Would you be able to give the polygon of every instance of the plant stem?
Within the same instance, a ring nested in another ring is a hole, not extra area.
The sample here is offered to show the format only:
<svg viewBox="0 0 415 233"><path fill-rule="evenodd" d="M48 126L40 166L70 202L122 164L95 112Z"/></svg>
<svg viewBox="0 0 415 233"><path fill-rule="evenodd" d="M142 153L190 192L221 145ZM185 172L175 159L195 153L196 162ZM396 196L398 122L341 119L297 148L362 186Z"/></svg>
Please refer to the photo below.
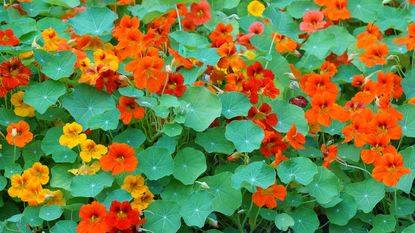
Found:
<svg viewBox="0 0 415 233"><path fill-rule="evenodd" d="M272 48L274 44L274 41L278 33L274 33L274 35L269 48L268 53L270 55L272 51ZM267 61L265 66L265 70L267 68L269 61Z"/></svg>
<svg viewBox="0 0 415 233"><path fill-rule="evenodd" d="M249 208L248 211L247 211L243 221L242 224L242 231L245 225L247 220L248 220L249 214L251 211L253 207L253 202L252 200ZM244 232L243 230L242 232Z"/></svg>

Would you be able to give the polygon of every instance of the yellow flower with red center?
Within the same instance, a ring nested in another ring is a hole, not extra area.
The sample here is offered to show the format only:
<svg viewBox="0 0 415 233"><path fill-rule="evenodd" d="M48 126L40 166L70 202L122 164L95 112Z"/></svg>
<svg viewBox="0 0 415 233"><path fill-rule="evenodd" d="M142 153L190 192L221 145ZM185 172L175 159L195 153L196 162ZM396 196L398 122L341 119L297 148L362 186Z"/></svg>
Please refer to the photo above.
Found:
<svg viewBox="0 0 415 233"><path fill-rule="evenodd" d="M101 49L97 49L94 53L93 55L94 57L94 63L98 64L96 65L101 65L106 66L110 69L116 72L119 66L119 61L118 57L113 54L110 50L105 51Z"/></svg>
<svg viewBox="0 0 415 233"><path fill-rule="evenodd" d="M14 107L14 112L17 116L26 117L33 117L35 114L35 109L31 106L23 102L24 92L22 91L18 91L20 92L17 92L12 95L10 100L12 104Z"/></svg>
<svg viewBox="0 0 415 233"><path fill-rule="evenodd" d="M148 188L149 187L145 186L146 188L142 194L135 198L131 204L131 205L133 208L138 210L141 211L147 208L154 200L154 196Z"/></svg>
<svg viewBox="0 0 415 233"><path fill-rule="evenodd" d="M145 181L143 177L140 175L129 175L124 178L124 182L121 188L127 191L135 198L140 196L144 192L148 189L146 185L145 186Z"/></svg>
<svg viewBox="0 0 415 233"><path fill-rule="evenodd" d="M56 51L68 48L70 48L68 44L67 45L67 40L64 38L59 37L58 33L51 27L49 28L44 30L41 34L42 37L44 41L44 50L49 51Z"/></svg>
<svg viewBox="0 0 415 233"><path fill-rule="evenodd" d="M80 155L81 159L85 162L90 162L92 158L93 159L100 159L102 155L106 154L107 153L107 149L104 145L98 144L96 144L93 140L87 139L81 143L81 150Z"/></svg>
<svg viewBox="0 0 415 233"><path fill-rule="evenodd" d="M80 144L85 141L87 137L85 133L82 133L82 126L79 124L75 122L71 123L67 123L63 128L63 134L59 139L59 143L62 145L72 149L74 147Z"/></svg>

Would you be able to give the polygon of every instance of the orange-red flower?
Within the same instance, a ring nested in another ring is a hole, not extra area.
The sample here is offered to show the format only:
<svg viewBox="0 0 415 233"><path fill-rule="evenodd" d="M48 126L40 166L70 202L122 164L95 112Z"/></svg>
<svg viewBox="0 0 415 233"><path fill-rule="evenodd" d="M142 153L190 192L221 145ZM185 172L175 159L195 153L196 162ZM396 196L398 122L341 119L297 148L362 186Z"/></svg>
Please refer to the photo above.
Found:
<svg viewBox="0 0 415 233"><path fill-rule="evenodd" d="M324 13L327 17L328 18L333 21L345 20L350 18L350 13L347 7L348 0L326 0L325 3L326 9L324 9Z"/></svg>
<svg viewBox="0 0 415 233"><path fill-rule="evenodd" d="M371 45L376 44L382 40L383 39L383 35L382 34L377 26L371 23L369 23L366 28L366 31L362 33L360 33L357 37L357 47L362 48L366 48L370 46Z"/></svg>
<svg viewBox="0 0 415 233"><path fill-rule="evenodd" d="M306 118L310 124L315 125L317 124L325 126L329 126L331 123L331 119L338 120L342 122L349 120L349 114L347 110L340 106L335 103L335 96L326 92L322 92L324 93L319 93L314 95L311 103L311 109L307 110L305 114Z"/></svg>
<svg viewBox="0 0 415 233"><path fill-rule="evenodd" d="M401 46L405 45L408 51L414 50L415 48L415 23L412 23L408 25L408 35L405 37L401 38L397 38L392 41L396 43L400 46Z"/></svg>
<svg viewBox="0 0 415 233"><path fill-rule="evenodd" d="M260 149L260 152L267 158L274 154L278 153L278 151L283 151L288 148L288 144L283 141L283 136L279 133L275 131L270 131L266 130L264 139L262 141L262 145Z"/></svg>
<svg viewBox="0 0 415 233"><path fill-rule="evenodd" d="M329 168L331 163L336 159L338 152L338 147L337 145L333 145L327 146L326 144L322 144L321 149L321 151L324 157L324 161L322 165L323 166L327 168Z"/></svg>
<svg viewBox="0 0 415 233"><path fill-rule="evenodd" d="M190 11L187 16L193 23L194 25L198 26L208 22L211 19L210 6L207 1L203 0L201 2L197 3L193 3L192 2Z"/></svg>
<svg viewBox="0 0 415 233"><path fill-rule="evenodd" d="M337 96L338 92L339 91L337 87L334 83L330 81L330 76L326 75L316 74L305 74L300 80L300 84L302 89L305 93L311 97L318 93L326 92L334 97Z"/></svg>
<svg viewBox="0 0 415 233"><path fill-rule="evenodd" d="M20 41L18 37L15 36L13 30L11 29L7 29L5 30L0 30L0 45L5 46L14 46L18 45Z"/></svg>
<svg viewBox="0 0 415 233"><path fill-rule="evenodd" d="M324 20L324 15L321 11L313 10L309 10L311 11L307 11L303 16L303 22L301 22L299 26L301 31L309 33L312 33L319 30L324 28L326 24L326 22Z"/></svg>
<svg viewBox="0 0 415 233"><path fill-rule="evenodd" d="M124 37L126 37L128 32L133 30L137 30L140 24L140 22L138 18L136 17L131 17L128 15L124 15L117 26L116 26L112 32L112 34L115 38L120 39Z"/></svg>
<svg viewBox="0 0 415 233"><path fill-rule="evenodd" d="M134 72L134 82L137 88L142 89L146 88L150 93L155 93L159 91L163 86L167 77L166 73L161 71L164 67L164 60L158 57L154 56L147 56L134 63L130 63L126 70Z"/></svg>
<svg viewBox="0 0 415 233"><path fill-rule="evenodd" d="M290 144L292 148L297 149L303 149L304 147L303 145L305 144L306 140L304 135L298 132L295 124L293 124L289 131L287 133L285 137L285 140Z"/></svg>
<svg viewBox="0 0 415 233"><path fill-rule="evenodd" d="M17 123L18 124L14 123L10 124L7 128L7 133L8 133L6 137L7 142L11 145L14 145L21 148L25 146L27 143L31 142L33 138L33 134L30 131L30 127L28 123L22 120Z"/></svg>
<svg viewBox="0 0 415 233"><path fill-rule="evenodd" d="M388 46L385 44L378 43L380 44L376 44L368 46L366 50L363 54L360 55L360 60L365 63L367 67L372 67L376 65L383 65L387 63L386 57L388 56Z"/></svg>
<svg viewBox="0 0 415 233"><path fill-rule="evenodd" d="M384 134L372 134L367 136L366 141L367 143L371 145L371 149L363 149L360 155L362 160L365 164L375 164L380 161L380 159L384 151L393 150L394 148L393 146L389 145L390 140L388 136Z"/></svg>
<svg viewBox="0 0 415 233"><path fill-rule="evenodd" d="M404 168L404 164L403 159L401 155L397 153L387 153L380 158L380 162L376 165L372 172L372 175L375 180L382 182L387 186L393 187L397 184L401 176L411 173L411 170L408 168Z"/></svg>
<svg viewBox="0 0 415 233"><path fill-rule="evenodd" d="M107 214L105 206L96 201L95 201L90 204L83 205L80 209L79 215L80 219L80 221L77 227L77 232L82 233L106 233L107 231L107 226L105 220L106 214Z"/></svg>
<svg viewBox="0 0 415 233"><path fill-rule="evenodd" d="M269 129L270 127L274 127L277 125L278 121L277 115L274 113L272 113L272 109L270 105L266 103L262 103L259 108L252 106L248 112L248 119L251 119L254 123L258 125L265 130L265 129Z"/></svg>
<svg viewBox="0 0 415 233"><path fill-rule="evenodd" d="M209 35L209 37L212 41L213 48L214 47L220 47L223 43L227 42L231 42L233 41L233 37L229 34L232 32L233 28L231 24L227 24L219 23L216 27L214 31Z"/></svg>
<svg viewBox="0 0 415 233"><path fill-rule="evenodd" d="M342 129L342 132L345 136L343 143L346 143L354 139L354 145L357 147L361 147L365 145L366 143L366 138L367 134L371 134L376 133L376 129L374 124L373 122L373 118L375 117L372 111L368 109L366 109L361 112L357 113L353 116L351 124L350 124L346 126Z"/></svg>
<svg viewBox="0 0 415 233"><path fill-rule="evenodd" d="M30 69L22 64L22 62L16 57L14 57L9 60L2 62L0 65L0 97L4 96L11 90L18 86L25 86L29 84L29 80L32 73Z"/></svg>
<svg viewBox="0 0 415 233"><path fill-rule="evenodd" d="M287 157L283 155L281 150L278 150L276 154L275 152L275 158L273 162L271 164L272 167L274 168L278 167L281 162L284 161L288 160L288 157Z"/></svg>
<svg viewBox="0 0 415 233"><path fill-rule="evenodd" d="M104 171L112 171L112 175L119 174L123 172L132 172L136 169L138 162L137 158L135 156L135 150L128 145L124 143L114 143L107 147L109 150L107 155L101 157L101 166Z"/></svg>
<svg viewBox="0 0 415 233"><path fill-rule="evenodd" d="M298 45L297 42L290 38L284 35L282 35L279 33L278 32L275 36L274 32L272 36L274 39L275 37L274 41L276 50L280 53L284 53L283 54L290 52L294 52L296 49Z"/></svg>
<svg viewBox="0 0 415 233"><path fill-rule="evenodd" d="M106 217L105 221L109 228L111 232L132 232L132 227L136 226L145 222L140 218L138 210L132 208L128 201L122 202L122 203L115 200L111 204L110 211Z"/></svg>
<svg viewBox="0 0 415 233"><path fill-rule="evenodd" d="M143 107L139 106L137 102L136 103L136 98L121 96L119 101L119 105L117 105L117 107L121 114L120 117L124 124L128 124L130 123L132 119L140 119L144 118L145 110Z"/></svg>
<svg viewBox="0 0 415 233"><path fill-rule="evenodd" d="M240 69L245 68L246 65L244 61L238 54L235 46L233 42L227 42L225 43L224 43L218 48L217 53L222 57L219 61L217 65L221 68L226 69L230 68L235 70L239 70Z"/></svg>
<svg viewBox="0 0 415 233"><path fill-rule="evenodd" d="M264 189L260 187L256 187L257 191L252 195L252 201L259 207L263 207L264 205L268 208L272 209L276 207L277 205L277 201L275 200L279 200L281 201L285 199L287 194L286 188L282 185L278 185L274 184L269 187L265 189Z"/></svg>
<svg viewBox="0 0 415 233"><path fill-rule="evenodd" d="M179 73L169 73L168 76L168 81L164 88L158 92L161 94L162 93L172 95L174 95L178 97L182 96L186 89L186 86L184 86L184 77Z"/></svg>

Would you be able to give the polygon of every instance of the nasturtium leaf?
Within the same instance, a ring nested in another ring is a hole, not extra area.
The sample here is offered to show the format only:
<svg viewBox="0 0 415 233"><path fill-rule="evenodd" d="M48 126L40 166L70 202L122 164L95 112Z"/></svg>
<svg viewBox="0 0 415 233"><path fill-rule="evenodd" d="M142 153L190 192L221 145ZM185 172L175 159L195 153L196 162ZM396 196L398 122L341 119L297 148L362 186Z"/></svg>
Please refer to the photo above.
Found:
<svg viewBox="0 0 415 233"><path fill-rule="evenodd" d="M318 228L319 224L319 219L318 221L317 214L312 210L314 209L304 208L302 207L295 210L291 213L291 217L294 219L294 226L292 226L292 230L293 229L295 233L311 233L315 232Z"/></svg>
<svg viewBox="0 0 415 233"><path fill-rule="evenodd" d="M295 124L298 132L302 133L303 135L307 135L308 129L308 124L305 118L305 114L303 109L295 105L277 100L271 103L272 110L277 114L278 120L278 124L274 128L279 132L286 133L291 128L293 124Z"/></svg>
<svg viewBox="0 0 415 233"><path fill-rule="evenodd" d="M146 24L150 22L156 18L174 9L174 4L170 4L166 5L155 4L154 0L144 0L140 3L142 4L137 4L133 6L129 6L128 9L131 13L133 16L137 16L140 20Z"/></svg>
<svg viewBox="0 0 415 233"><path fill-rule="evenodd" d="M384 198L385 194L385 189L383 184L377 182L372 179L368 179L363 181L349 184L345 186L345 192L353 197L357 204L358 209L362 210L364 213L368 213L372 211L372 210L376 205L379 202Z"/></svg>
<svg viewBox="0 0 415 233"><path fill-rule="evenodd" d="M241 191L232 187L231 181L232 173L228 172L224 172L213 176L206 176L199 180L202 182L206 182L209 187L210 188L206 190L211 193L214 197L212 205L213 205L213 210L219 212L228 216L230 216L240 207L242 202L242 198Z"/></svg>
<svg viewBox="0 0 415 233"><path fill-rule="evenodd" d="M7 127L12 123L16 123L23 119L22 117L16 116L12 110L10 109L0 108L0 125L5 126L3 127Z"/></svg>
<svg viewBox="0 0 415 233"><path fill-rule="evenodd" d="M356 215L357 209L357 205L353 198L349 195L345 193L344 193L340 196L343 200L339 203L333 207L327 209L326 214L330 222L337 225L342 225L342 226L346 225L349 221L351 219Z"/></svg>
<svg viewBox="0 0 415 233"><path fill-rule="evenodd" d="M225 128L221 127L213 127L215 128L210 128L204 132L198 133L197 133L196 137L195 142L204 148L206 152L211 153L216 153L231 154L235 149L234 145L229 141L225 138L224 133L225 135Z"/></svg>
<svg viewBox="0 0 415 233"><path fill-rule="evenodd" d="M165 135L162 135L157 141L154 145L160 147L164 148L168 150L170 154L174 153L174 152L176 149L178 142L176 138L172 138Z"/></svg>
<svg viewBox="0 0 415 233"><path fill-rule="evenodd" d="M42 65L41 72L47 76L54 80L60 80L58 79L69 77L73 73L76 60L76 55L70 51L51 52L47 52L42 50L35 50L35 58L37 62Z"/></svg>
<svg viewBox="0 0 415 233"><path fill-rule="evenodd" d="M213 210L212 203L214 198L213 195L205 191L201 191L194 193L190 196L186 202L182 203L180 211L180 214L183 218L186 225L191 226L203 227L207 218L209 214L211 214Z"/></svg>
<svg viewBox="0 0 415 233"><path fill-rule="evenodd" d="M21 2L19 3L22 8L26 13L27 11L28 16L33 17L37 16L37 15L46 13L49 11L50 7L48 4L43 1L35 1L37 2L31 1L33 2Z"/></svg>
<svg viewBox="0 0 415 233"><path fill-rule="evenodd" d="M411 104L407 104L400 106L397 110L403 114L403 119L399 122L397 123L401 126L403 135L409 137L415 137L415 121L412 119L415 119L415 106Z"/></svg>
<svg viewBox="0 0 415 233"><path fill-rule="evenodd" d="M43 220L39 217L40 207L36 206L27 206L23 211L22 223L30 225L32 227L41 226L43 222Z"/></svg>
<svg viewBox="0 0 415 233"><path fill-rule="evenodd" d="M400 152L403 158L404 162L404 167L411 169L411 173L403 175L399 180L398 184L396 186L397 189L404 191L404 192L409 194L411 190L415 176L415 146L410 146L401 151Z"/></svg>
<svg viewBox="0 0 415 233"><path fill-rule="evenodd" d="M92 87L88 85L80 84L75 88L71 94L64 97L63 101L63 105L69 112L74 118L76 122L80 123L83 127L85 129L93 127L90 123L91 119L107 111L115 110L115 102L113 98L108 94L102 91L99 91Z"/></svg>
<svg viewBox="0 0 415 233"><path fill-rule="evenodd" d="M276 216L278 213L278 211L266 208L261 208L259 211L259 216L260 216L264 219L270 221L274 221Z"/></svg>
<svg viewBox="0 0 415 233"><path fill-rule="evenodd" d="M4 188L5 188L7 184L7 180L4 176L0 176L0 191L4 190Z"/></svg>
<svg viewBox="0 0 415 233"><path fill-rule="evenodd" d="M230 123L226 126L225 137L233 143L239 152L251 152L255 150L260 148L262 140L264 139L264 131L260 127L249 120L235 120Z"/></svg>
<svg viewBox="0 0 415 233"><path fill-rule="evenodd" d="M77 154L75 151L71 150L68 148L70 150L64 151L62 151L54 152L52 155L53 160L57 163L74 163L78 155Z"/></svg>
<svg viewBox="0 0 415 233"><path fill-rule="evenodd" d="M19 164L8 164L6 165L5 166L4 176L6 177L9 178L15 174L19 174L19 175L21 174L23 170Z"/></svg>
<svg viewBox="0 0 415 233"><path fill-rule="evenodd" d="M373 221L373 228L370 232L376 233L378 232L387 233L391 232L395 232L396 221L395 216L391 215L384 215L380 214L376 216Z"/></svg>
<svg viewBox="0 0 415 233"><path fill-rule="evenodd" d="M313 163L310 159L302 157L295 157L281 163L277 168L278 176L283 183L287 184L292 181L295 181L301 184L306 185L310 184L313 181L314 177L318 172L317 166Z"/></svg>
<svg viewBox="0 0 415 233"><path fill-rule="evenodd" d="M50 232L53 233L77 233L76 229L77 225L76 222L69 220L63 220L59 221L52 227Z"/></svg>
<svg viewBox="0 0 415 233"><path fill-rule="evenodd" d="M149 180L157 180L163 177L173 174L174 170L174 162L171 155L167 149L158 146L149 147L149 148L139 153L138 158L139 162L138 169L140 172L144 173Z"/></svg>
<svg viewBox="0 0 415 233"><path fill-rule="evenodd" d="M122 96L124 96L136 98L144 96L144 92L132 86L126 86L128 87L123 87L118 89L118 90Z"/></svg>
<svg viewBox="0 0 415 233"><path fill-rule="evenodd" d="M88 125L92 126L90 128L91 130L100 128L104 130L104 131L113 130L117 128L119 121L120 116L120 112L116 109L113 109L91 117L90 122L89 120Z"/></svg>
<svg viewBox="0 0 415 233"><path fill-rule="evenodd" d="M280 11L272 7L267 7L265 11L263 12L263 16L270 20L272 23L273 31L277 32L281 34L289 37L294 40L298 40L298 34L302 33L301 32L298 25L288 13ZM269 39L272 40L272 38Z"/></svg>
<svg viewBox="0 0 415 233"><path fill-rule="evenodd" d="M410 99L409 98L415 97L415 70L409 70L411 71L407 71L407 72L404 79L402 79L401 84L406 97L406 98Z"/></svg>
<svg viewBox="0 0 415 233"><path fill-rule="evenodd" d="M139 147L146 139L146 137L142 131L138 129L134 128L129 128L118 134L120 135L115 136L113 142L124 143L125 143L135 148Z"/></svg>
<svg viewBox="0 0 415 233"><path fill-rule="evenodd" d="M247 165L242 165L237 168L232 176L232 187L238 189L242 187L246 187L246 184L253 186L258 186L264 188L266 188L274 184L276 175L275 170L271 166L267 164L263 161L257 161L251 163ZM253 188L248 186L248 188Z"/></svg>
<svg viewBox="0 0 415 233"><path fill-rule="evenodd" d="M106 7L99 8L95 7L88 7L86 10L78 14L74 17L69 20L70 23L75 30L76 34L81 35L89 34L98 36L102 36L110 33L114 27L113 21L118 18L116 14L112 11Z"/></svg>
<svg viewBox="0 0 415 233"><path fill-rule="evenodd" d="M120 201L118 202L130 201L133 199L130 193L123 189L117 189L106 195L105 194L105 198L101 203L107 207L107 209L110 209L111 203L115 200Z"/></svg>
<svg viewBox="0 0 415 233"><path fill-rule="evenodd" d="M349 0L347 4L347 8L349 11L352 18L355 18L360 20L366 23L374 22L377 18L377 12L382 9L383 6L382 1L362 0Z"/></svg>
<svg viewBox="0 0 415 233"><path fill-rule="evenodd" d="M108 173L102 172L95 175L83 175L75 176L72 180L71 186L70 187L72 196L77 197L94 197L100 193L105 187L110 187L114 181L114 177L110 174Z"/></svg>
<svg viewBox="0 0 415 233"><path fill-rule="evenodd" d="M294 226L295 222L293 218L289 215L285 213L281 213L276 215L274 220L275 224L275 225L279 230L286 231L289 229L287 228Z"/></svg>
<svg viewBox="0 0 415 233"><path fill-rule="evenodd" d="M167 201L171 201L175 202L179 204L186 201L189 196L193 193L193 186L191 185L184 185L180 182L176 180L172 180L165 188L161 194L161 196L162 200Z"/></svg>
<svg viewBox="0 0 415 233"><path fill-rule="evenodd" d="M65 85L59 82L51 80L46 81L38 84L33 84L28 86L25 92L24 99L23 97L24 102L30 105L35 108L35 110L41 114L45 113L50 106L55 104L59 97L65 94L66 90Z"/></svg>
<svg viewBox="0 0 415 233"><path fill-rule="evenodd" d="M252 105L249 100L247 96L245 94L237 92L223 92L225 93L219 95L220 100L221 98L222 106L222 113L225 117L225 118L229 119L233 118L237 116L247 116L248 112Z"/></svg>
<svg viewBox="0 0 415 233"><path fill-rule="evenodd" d="M174 169L173 176L184 184L187 185L193 184L196 179L204 172L205 172L207 168L205 155L201 151L194 149L190 147L186 147L186 148L179 150L175 156L174 161Z"/></svg>
<svg viewBox="0 0 415 233"><path fill-rule="evenodd" d="M415 213L415 201L412 200L408 198L397 196L396 207L395 204L394 204L390 206L390 213L395 215L399 217L404 217L413 213Z"/></svg>
<svg viewBox="0 0 415 233"><path fill-rule="evenodd" d="M205 64L215 66L220 59L221 57L218 55L217 50L216 48L200 48L198 49L192 50L188 50L185 56L186 57L197 59Z"/></svg>
<svg viewBox="0 0 415 233"><path fill-rule="evenodd" d="M59 206L52 205L50 206L43 206L40 208L39 215L40 218L46 221L50 221L58 219L62 214L63 212L62 208Z"/></svg>
<svg viewBox="0 0 415 233"><path fill-rule="evenodd" d="M63 165L59 164L51 168L51 175L50 186L56 188L61 188L70 191L71 184L73 175L67 171L73 168L72 167L72 166L68 164Z"/></svg>
<svg viewBox="0 0 415 233"><path fill-rule="evenodd" d="M410 233L415 232L415 223L405 228L402 232L403 233Z"/></svg>
<svg viewBox="0 0 415 233"><path fill-rule="evenodd" d="M50 4L55 5L61 6L69 8L73 8L79 5L80 3L80 1L78 0L44 0L45 2Z"/></svg>
<svg viewBox="0 0 415 233"><path fill-rule="evenodd" d="M324 167L318 167L318 173L314 176L313 181L306 186L309 193L312 197L315 197L318 203L323 204L329 203L332 199L339 195L340 185L339 181L336 175L328 169Z"/></svg>
<svg viewBox="0 0 415 233"><path fill-rule="evenodd" d="M352 219L346 226L342 226L331 224L330 224L329 228L329 232L332 233L366 233L368 232L367 227L364 223L356 219Z"/></svg>
<svg viewBox="0 0 415 233"><path fill-rule="evenodd" d="M292 17L297 18L302 18L304 14L308 11L315 10L319 10L319 6L317 5L312 1L306 1L302 0L300 1L296 1L292 3L287 6L287 11Z"/></svg>
<svg viewBox="0 0 415 233"><path fill-rule="evenodd" d="M258 50L265 52L268 52L269 49L271 44L272 39L270 35L261 34L261 35L254 34L250 39L251 44Z"/></svg>
<svg viewBox="0 0 415 233"><path fill-rule="evenodd" d="M217 96L208 90L204 87L189 87L180 99L188 102L185 106L186 115L184 125L189 127L199 132L203 131L208 128L211 123L218 117L220 116L222 107L218 96Z"/></svg>
<svg viewBox="0 0 415 233"><path fill-rule="evenodd" d="M162 200L155 200L149 207L147 210L146 217L147 220L144 225L144 228L153 232L162 233L174 233L178 231L181 225L180 209L179 205L175 202Z"/></svg>
<svg viewBox="0 0 415 233"><path fill-rule="evenodd" d="M165 123L163 129L163 133L170 137L174 137L180 135L182 132L183 128L180 124L176 123Z"/></svg>
<svg viewBox="0 0 415 233"><path fill-rule="evenodd" d="M170 38L174 40L182 45L192 48L204 48L209 47L210 44L208 40L205 36L195 33L186 32L182 31L177 31L169 33Z"/></svg>
<svg viewBox="0 0 415 233"><path fill-rule="evenodd" d="M24 169L26 169L30 167L36 162L40 161L40 158L46 154L42 152L41 145L41 141L39 140L35 140L28 144L24 147L22 152L22 156L24 160Z"/></svg>
<svg viewBox="0 0 415 233"><path fill-rule="evenodd" d="M66 153L70 154L72 150L65 146L60 145L59 140L60 136L63 135L63 127L53 127L55 128L50 128L46 133L46 134L41 143L41 148L43 152L47 155L59 153L62 154L62 153Z"/></svg>

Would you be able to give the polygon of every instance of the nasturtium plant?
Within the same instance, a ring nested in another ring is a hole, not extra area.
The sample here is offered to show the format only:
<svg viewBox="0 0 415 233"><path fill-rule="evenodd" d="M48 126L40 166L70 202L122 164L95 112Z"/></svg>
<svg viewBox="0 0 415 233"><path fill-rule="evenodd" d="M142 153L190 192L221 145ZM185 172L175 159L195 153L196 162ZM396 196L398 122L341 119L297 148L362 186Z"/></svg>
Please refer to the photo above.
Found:
<svg viewBox="0 0 415 233"><path fill-rule="evenodd" d="M415 229L413 214L415 210L415 75L414 71L415 27L415 0L290 0L282 1L258 0L4 0L0 12L0 233L69 233L152 232L156 233L199 232L219 233L250 232L340 233L349 232L387 233L392 232L413 233Z"/></svg>

